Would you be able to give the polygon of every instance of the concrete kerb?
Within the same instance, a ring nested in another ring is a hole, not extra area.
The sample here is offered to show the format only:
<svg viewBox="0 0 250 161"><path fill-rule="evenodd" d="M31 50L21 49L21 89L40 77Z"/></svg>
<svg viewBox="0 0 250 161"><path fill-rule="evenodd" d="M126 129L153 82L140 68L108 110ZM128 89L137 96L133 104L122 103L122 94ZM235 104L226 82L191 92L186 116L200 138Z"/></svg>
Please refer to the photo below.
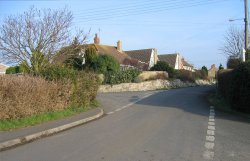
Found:
<svg viewBox="0 0 250 161"><path fill-rule="evenodd" d="M83 119L67 124L61 126L46 130L29 135L28 135L24 137L18 137L20 138L10 140L0 143L0 151L3 151L19 145L27 143L35 140L40 138L55 134L56 133L67 130L68 129L75 127L88 122L92 121L101 117L105 114L104 113L103 109L99 108L100 112L97 114L93 116Z"/></svg>

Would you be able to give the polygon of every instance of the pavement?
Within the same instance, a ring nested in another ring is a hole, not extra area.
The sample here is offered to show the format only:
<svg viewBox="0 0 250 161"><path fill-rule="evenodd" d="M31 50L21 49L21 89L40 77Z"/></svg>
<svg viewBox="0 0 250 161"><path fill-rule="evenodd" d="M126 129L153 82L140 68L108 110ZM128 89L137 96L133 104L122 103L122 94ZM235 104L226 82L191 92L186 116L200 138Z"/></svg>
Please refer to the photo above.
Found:
<svg viewBox="0 0 250 161"><path fill-rule="evenodd" d="M33 141L42 137L48 136L80 125L94 120L99 118L104 115L103 109L99 108L95 108L88 111L69 117L53 121L48 122L30 127L22 128L10 131L0 131L0 151L4 150L23 144Z"/></svg>

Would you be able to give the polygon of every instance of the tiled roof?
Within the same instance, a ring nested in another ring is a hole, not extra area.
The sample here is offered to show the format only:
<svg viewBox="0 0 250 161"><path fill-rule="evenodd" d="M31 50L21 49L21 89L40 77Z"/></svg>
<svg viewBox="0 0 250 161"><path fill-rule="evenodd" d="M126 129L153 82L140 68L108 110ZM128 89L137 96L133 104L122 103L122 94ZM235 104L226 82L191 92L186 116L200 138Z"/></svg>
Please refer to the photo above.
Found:
<svg viewBox="0 0 250 161"><path fill-rule="evenodd" d="M95 44L89 44L93 46L97 49L98 54L104 55L104 54L112 56L117 60L118 60L120 64L123 64L126 59L131 59L126 53L122 52L120 52L118 51L116 46L103 45Z"/></svg>
<svg viewBox="0 0 250 161"><path fill-rule="evenodd" d="M138 60L142 62L149 63L150 61L151 54L153 49L143 49L139 50L135 50L127 51L124 52L130 56L130 57Z"/></svg>
<svg viewBox="0 0 250 161"><path fill-rule="evenodd" d="M159 61L163 61L168 63L171 67L175 68L176 58L177 58L177 54L166 54L162 55L158 55Z"/></svg>

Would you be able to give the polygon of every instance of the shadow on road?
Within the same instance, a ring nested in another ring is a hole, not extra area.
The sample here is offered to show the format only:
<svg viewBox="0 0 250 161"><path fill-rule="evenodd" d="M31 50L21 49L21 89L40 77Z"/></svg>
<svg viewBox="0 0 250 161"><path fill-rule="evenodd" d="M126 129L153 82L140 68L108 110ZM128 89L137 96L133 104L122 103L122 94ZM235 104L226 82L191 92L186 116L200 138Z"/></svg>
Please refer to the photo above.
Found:
<svg viewBox="0 0 250 161"><path fill-rule="evenodd" d="M205 86L201 87L196 87L177 89L169 90L165 90L157 93L136 103L136 104L141 105L145 105L145 107L150 108L158 107L163 108L175 108L191 113L204 116L208 116L210 104L207 99L207 95L212 92L216 90L214 86ZM239 117L241 116L235 116L231 114L222 112L220 111L216 111L216 118L218 119L222 119L241 122L250 123L250 119ZM130 99L132 103L136 98L137 100L137 96L132 96Z"/></svg>

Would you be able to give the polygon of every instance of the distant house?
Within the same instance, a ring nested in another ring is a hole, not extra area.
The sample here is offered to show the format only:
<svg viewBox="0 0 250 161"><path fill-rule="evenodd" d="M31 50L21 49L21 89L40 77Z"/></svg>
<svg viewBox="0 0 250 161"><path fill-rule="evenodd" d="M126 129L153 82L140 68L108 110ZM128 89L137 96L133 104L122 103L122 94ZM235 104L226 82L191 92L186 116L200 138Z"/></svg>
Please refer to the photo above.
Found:
<svg viewBox="0 0 250 161"><path fill-rule="evenodd" d="M213 79L217 78L216 77L216 74L218 70L215 65L214 63L212 66L211 64L211 67L208 71L208 78Z"/></svg>
<svg viewBox="0 0 250 161"><path fill-rule="evenodd" d="M148 67L147 68L149 69L155 65L157 63L158 59L157 50L153 48L149 49L145 49L135 50L125 51L126 54L132 58L139 60L140 62L148 64Z"/></svg>
<svg viewBox="0 0 250 161"><path fill-rule="evenodd" d="M6 73L6 69L10 66L5 65L0 63L0 75L2 75Z"/></svg>
<svg viewBox="0 0 250 161"><path fill-rule="evenodd" d="M166 62L172 67L177 70L181 70L182 69L192 71L194 70L194 67L187 62L179 53L175 53L173 54L168 54L158 55L159 61L163 61Z"/></svg>

